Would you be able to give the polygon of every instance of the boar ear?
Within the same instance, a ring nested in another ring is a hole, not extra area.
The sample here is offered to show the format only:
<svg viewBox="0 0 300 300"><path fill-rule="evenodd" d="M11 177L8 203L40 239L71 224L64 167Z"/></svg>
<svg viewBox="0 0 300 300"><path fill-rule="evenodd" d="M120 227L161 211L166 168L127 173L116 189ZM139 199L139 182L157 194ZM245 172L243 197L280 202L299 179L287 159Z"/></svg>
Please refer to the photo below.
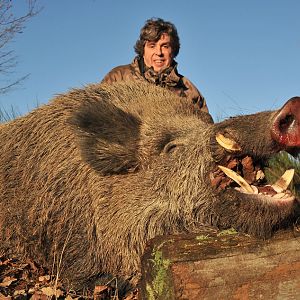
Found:
<svg viewBox="0 0 300 300"><path fill-rule="evenodd" d="M139 121L137 118L115 106L111 102L103 100L92 103L85 103L80 108L69 120L76 132L82 157L94 169L104 175L126 173L135 170L138 165L138 153Z"/></svg>

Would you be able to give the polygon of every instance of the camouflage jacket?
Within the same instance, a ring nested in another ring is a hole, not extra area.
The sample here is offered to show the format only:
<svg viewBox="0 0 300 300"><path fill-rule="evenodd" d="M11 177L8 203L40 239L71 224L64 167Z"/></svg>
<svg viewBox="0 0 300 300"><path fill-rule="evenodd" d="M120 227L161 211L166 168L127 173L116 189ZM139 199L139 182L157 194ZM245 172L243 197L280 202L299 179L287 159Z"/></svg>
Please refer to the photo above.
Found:
<svg viewBox="0 0 300 300"><path fill-rule="evenodd" d="M111 83L124 80L146 80L151 83L164 87L165 87L174 92L181 97L185 97L191 100L195 104L203 111L208 112L208 110L205 99L195 86L192 83L192 82L185 77L179 74L177 70L177 63L174 61L173 65L160 73L155 72L153 68L149 68L145 67L144 63L136 57L131 64L119 66L112 69L104 78L101 82Z"/></svg>

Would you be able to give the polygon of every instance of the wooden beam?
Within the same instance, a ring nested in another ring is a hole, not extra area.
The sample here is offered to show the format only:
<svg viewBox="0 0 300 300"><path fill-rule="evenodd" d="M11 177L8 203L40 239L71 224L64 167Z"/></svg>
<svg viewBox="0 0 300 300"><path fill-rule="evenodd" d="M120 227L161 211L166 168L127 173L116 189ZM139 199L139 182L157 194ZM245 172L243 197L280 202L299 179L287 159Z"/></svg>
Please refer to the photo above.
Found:
<svg viewBox="0 0 300 300"><path fill-rule="evenodd" d="M287 231L278 233L272 238L268 240L259 240L244 234L237 233L232 230L217 233L210 230L204 230L197 234L157 237L150 242L142 259L142 279L140 285L140 299L145 300L164 300L183 299L187 300L220 299L300 299L300 234L295 231Z"/></svg>

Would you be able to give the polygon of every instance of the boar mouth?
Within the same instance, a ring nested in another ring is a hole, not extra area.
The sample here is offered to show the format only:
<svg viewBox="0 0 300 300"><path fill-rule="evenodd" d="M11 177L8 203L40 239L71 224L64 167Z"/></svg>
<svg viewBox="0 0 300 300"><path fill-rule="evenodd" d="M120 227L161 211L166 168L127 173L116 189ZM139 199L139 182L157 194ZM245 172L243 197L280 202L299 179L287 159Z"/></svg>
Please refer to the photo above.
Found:
<svg viewBox="0 0 300 300"><path fill-rule="evenodd" d="M220 134L216 136L217 143L227 152L231 152L219 162L218 168L213 172L210 175L211 184L219 191L233 188L237 191L244 194L251 194L257 197L263 201L267 201L272 204L279 205L290 203L295 200L295 196L288 189L294 175L294 169L286 170L284 174L273 185L266 184L264 173L262 169L263 162L256 161L251 157L247 155L243 157L242 156L236 157L232 156L234 152L239 152L241 149L236 142L223 136Z"/></svg>
<svg viewBox="0 0 300 300"><path fill-rule="evenodd" d="M257 186L248 184L246 180L238 174L232 170L222 166L218 166L226 175L240 186L235 188L239 192L250 194L254 194L264 196L268 196L267 199L272 201L275 203L281 203L293 201L295 198L289 190L287 189L294 176L294 169L290 169L285 172L273 185Z"/></svg>

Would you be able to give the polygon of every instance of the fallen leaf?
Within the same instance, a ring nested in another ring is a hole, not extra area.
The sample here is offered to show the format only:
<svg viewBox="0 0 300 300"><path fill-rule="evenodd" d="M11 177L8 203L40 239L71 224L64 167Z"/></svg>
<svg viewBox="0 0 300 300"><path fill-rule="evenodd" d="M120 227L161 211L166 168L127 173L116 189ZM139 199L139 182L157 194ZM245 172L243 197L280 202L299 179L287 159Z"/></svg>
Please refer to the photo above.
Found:
<svg viewBox="0 0 300 300"><path fill-rule="evenodd" d="M94 290L94 294L98 294L103 292L104 291L108 290L108 286L104 286L106 285L102 286L103 285L100 286L96 285L98 286L95 286Z"/></svg>
<svg viewBox="0 0 300 300"><path fill-rule="evenodd" d="M10 277L8 276L7 278L6 276L0 284L0 287L6 287L10 286L11 283L17 280L16 278Z"/></svg>
<svg viewBox="0 0 300 300"><path fill-rule="evenodd" d="M10 296L6 296L1 293L0 294L0 299L3 300L10 300L13 298Z"/></svg>
<svg viewBox="0 0 300 300"><path fill-rule="evenodd" d="M41 288L41 291L46 295L50 297L55 295L55 290L51 287L45 287Z"/></svg>
<svg viewBox="0 0 300 300"><path fill-rule="evenodd" d="M38 280L41 282L48 281L50 281L50 275L45 275L43 276L39 276Z"/></svg>
<svg viewBox="0 0 300 300"><path fill-rule="evenodd" d="M37 291L32 295L33 296L29 299L32 300L48 300L49 298L49 297L41 292Z"/></svg>
<svg viewBox="0 0 300 300"><path fill-rule="evenodd" d="M24 289L22 290L15 290L13 295L15 296L22 295L26 296L27 294L25 290Z"/></svg>

